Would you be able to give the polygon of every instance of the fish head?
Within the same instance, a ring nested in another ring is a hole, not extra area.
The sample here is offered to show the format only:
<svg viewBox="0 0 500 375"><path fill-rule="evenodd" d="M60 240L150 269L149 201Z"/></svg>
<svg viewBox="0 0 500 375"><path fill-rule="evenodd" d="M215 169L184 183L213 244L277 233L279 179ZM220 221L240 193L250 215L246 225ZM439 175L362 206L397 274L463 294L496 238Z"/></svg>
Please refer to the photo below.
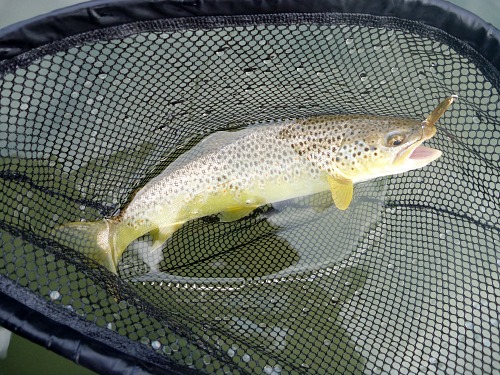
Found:
<svg viewBox="0 0 500 375"><path fill-rule="evenodd" d="M441 102L431 114L423 121L400 118L369 116L358 116L350 120L347 129L343 135L343 141L336 154L336 166L340 174L354 182L358 182L379 177L401 173L416 169L422 168L440 157L443 153L439 150L424 146L423 142L433 137L437 133L436 122L456 97L450 97Z"/></svg>
<svg viewBox="0 0 500 375"><path fill-rule="evenodd" d="M352 121L350 125L351 130L345 133L342 145L338 150L335 160L337 168L342 176L357 182L382 176L396 174L423 167L441 156L441 151L421 145L425 141L432 137L436 132L435 126L413 120L382 117L360 117Z"/></svg>

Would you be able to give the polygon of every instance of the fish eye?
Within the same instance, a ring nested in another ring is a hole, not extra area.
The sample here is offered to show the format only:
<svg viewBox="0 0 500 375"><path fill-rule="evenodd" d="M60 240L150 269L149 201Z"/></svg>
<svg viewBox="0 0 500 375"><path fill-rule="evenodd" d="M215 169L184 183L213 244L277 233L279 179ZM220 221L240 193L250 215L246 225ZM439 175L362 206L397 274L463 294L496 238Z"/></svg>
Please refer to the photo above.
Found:
<svg viewBox="0 0 500 375"><path fill-rule="evenodd" d="M406 139L406 135L401 133L390 133L386 138L386 145L389 147L395 147L399 146L404 143Z"/></svg>

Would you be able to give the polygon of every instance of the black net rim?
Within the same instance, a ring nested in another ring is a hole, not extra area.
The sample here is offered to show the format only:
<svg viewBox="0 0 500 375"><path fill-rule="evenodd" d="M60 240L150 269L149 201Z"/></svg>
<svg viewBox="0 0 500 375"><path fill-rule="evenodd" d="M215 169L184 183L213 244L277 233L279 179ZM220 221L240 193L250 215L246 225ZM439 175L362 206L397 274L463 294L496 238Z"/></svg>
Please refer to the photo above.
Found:
<svg viewBox="0 0 500 375"><path fill-rule="evenodd" d="M0 305L0 324L11 331L47 348L87 368L102 374L119 374L128 373L136 375L157 374L195 374L196 372L169 362L163 357L141 346L135 346L131 352L129 342L120 335L111 332L115 344L119 343L119 349L105 344L105 340L96 340L101 334L94 324L83 319L79 323L79 331L66 324L67 320L75 319L68 312L68 316L61 315L61 311L54 306L44 303L35 295L14 282L5 278L0 278L0 289L9 291L8 295L1 292ZM56 316L60 319L52 319L48 316ZM15 295L13 299L9 294Z"/></svg>
<svg viewBox="0 0 500 375"><path fill-rule="evenodd" d="M288 0L277 2L270 0L257 1L249 0L220 0L216 1L206 0L175 1L105 0L94 0L59 10L25 21L20 22L0 30L0 61L10 59L23 53L56 41L85 32L136 22L189 17L209 16L254 15L290 13L324 13L363 14L390 17L415 21L443 30L452 36L465 42L478 52L498 70L500 70L500 31L474 14L444 0L382 0L374 2L369 0L350 1L346 0L318 0L305 2Z"/></svg>

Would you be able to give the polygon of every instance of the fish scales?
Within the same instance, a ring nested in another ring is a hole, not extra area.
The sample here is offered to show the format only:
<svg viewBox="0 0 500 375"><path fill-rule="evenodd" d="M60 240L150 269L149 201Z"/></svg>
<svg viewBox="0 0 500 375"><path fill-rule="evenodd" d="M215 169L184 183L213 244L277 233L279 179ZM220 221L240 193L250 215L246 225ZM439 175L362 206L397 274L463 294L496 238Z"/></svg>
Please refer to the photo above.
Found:
<svg viewBox="0 0 500 375"><path fill-rule="evenodd" d="M290 146L290 140L280 137L287 125L259 128L227 145L216 152L204 155L173 170L166 170L140 190L123 215L124 220L142 215L151 215L158 211L158 201L162 200L162 206L168 207L169 216L177 216L176 209L181 209L177 202L181 205L189 204L193 199L205 196L207 200L212 196L218 194L229 194L235 199L235 204L250 205L248 195L255 195L255 199L268 204L274 198L266 196L272 193L272 187L279 184L283 189L284 185L290 185L290 189L298 190L309 189L313 194L315 185L322 185L326 189L327 185L322 171L312 163L301 159L300 155ZM310 189L302 185L312 185Z"/></svg>

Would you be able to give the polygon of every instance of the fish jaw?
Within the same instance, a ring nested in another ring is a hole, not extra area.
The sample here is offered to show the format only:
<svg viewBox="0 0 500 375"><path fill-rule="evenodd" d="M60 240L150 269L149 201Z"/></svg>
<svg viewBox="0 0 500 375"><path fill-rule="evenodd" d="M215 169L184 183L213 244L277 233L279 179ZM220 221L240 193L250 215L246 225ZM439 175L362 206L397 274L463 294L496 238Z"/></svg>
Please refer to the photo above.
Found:
<svg viewBox="0 0 500 375"><path fill-rule="evenodd" d="M437 131L436 127L433 122L431 125L427 120L422 122L422 138L398 152L394 160L393 165L396 169L395 173L400 173L415 169L421 168L427 165L441 156L442 152L439 150L430 148L422 145L423 142L433 137Z"/></svg>
<svg viewBox="0 0 500 375"><path fill-rule="evenodd" d="M392 167L393 173L401 173L416 169L422 168L432 162L439 158L443 153L439 150L424 146L422 144L424 140L421 140L399 153L394 162Z"/></svg>

